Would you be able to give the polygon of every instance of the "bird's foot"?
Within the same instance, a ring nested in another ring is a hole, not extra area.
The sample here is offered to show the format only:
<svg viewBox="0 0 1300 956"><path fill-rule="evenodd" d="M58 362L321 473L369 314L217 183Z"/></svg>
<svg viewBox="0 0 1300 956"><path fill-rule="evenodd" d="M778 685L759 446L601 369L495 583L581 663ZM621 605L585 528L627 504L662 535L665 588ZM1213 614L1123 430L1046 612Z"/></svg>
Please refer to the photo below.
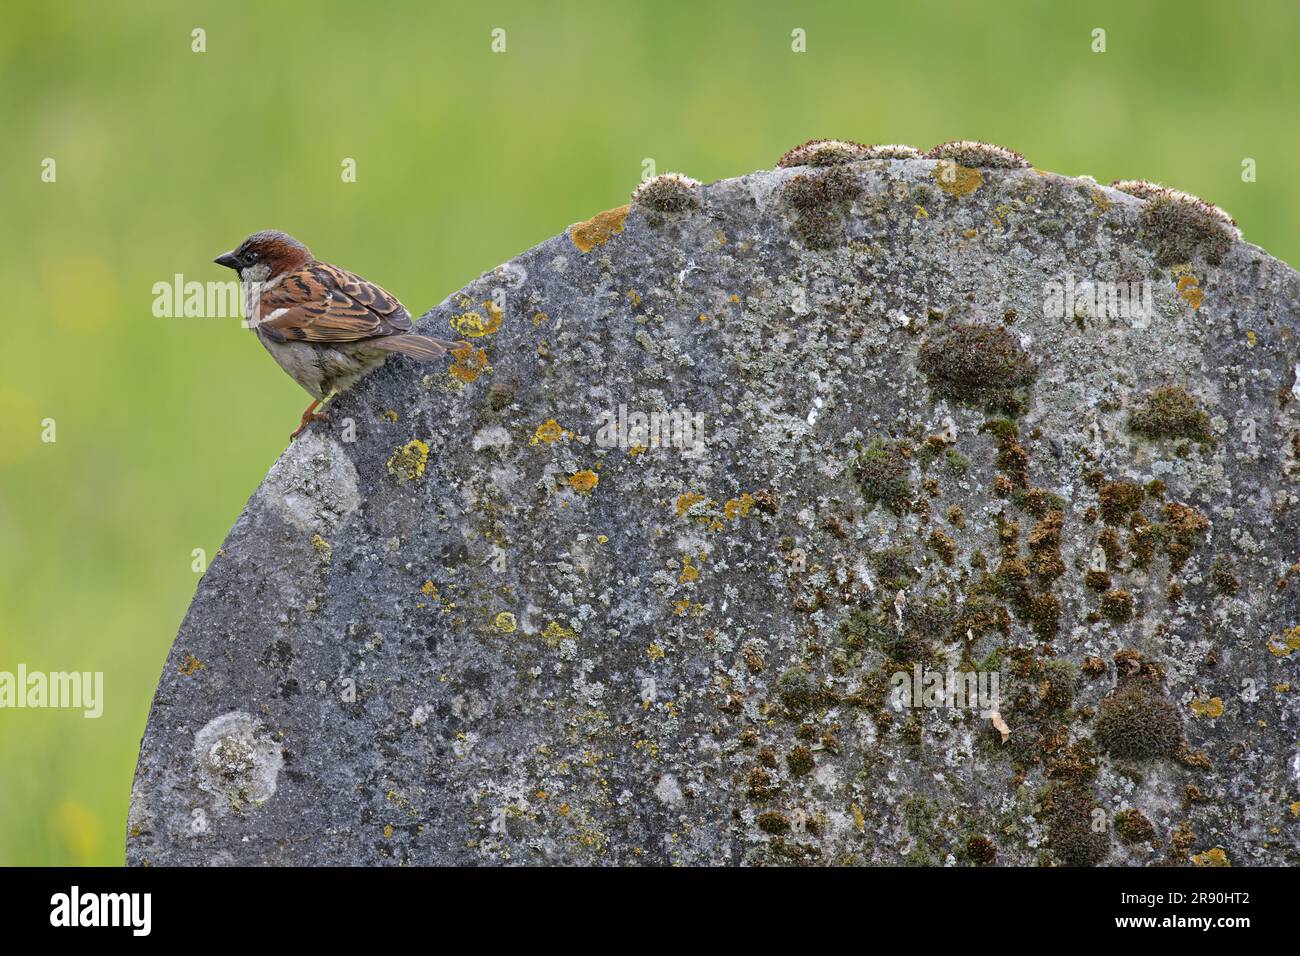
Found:
<svg viewBox="0 0 1300 956"><path fill-rule="evenodd" d="M302 434L311 422L316 421L328 421L330 417L326 414L318 412L314 410L322 403L318 401L312 403L302 415L299 427L290 435L290 440L294 440Z"/></svg>

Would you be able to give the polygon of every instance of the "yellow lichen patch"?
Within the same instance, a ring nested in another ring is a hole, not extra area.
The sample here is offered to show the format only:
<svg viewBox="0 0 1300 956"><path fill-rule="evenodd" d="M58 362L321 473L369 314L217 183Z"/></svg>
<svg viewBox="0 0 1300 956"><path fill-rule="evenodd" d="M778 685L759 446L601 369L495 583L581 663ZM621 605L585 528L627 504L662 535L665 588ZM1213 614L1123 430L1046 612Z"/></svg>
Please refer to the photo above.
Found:
<svg viewBox="0 0 1300 956"><path fill-rule="evenodd" d="M628 456L634 458L644 453L648 450L647 446L639 444L629 446L627 450Z"/></svg>
<svg viewBox="0 0 1300 956"><path fill-rule="evenodd" d="M438 587L430 580L426 580L420 590L427 597L433 599L437 599L439 595Z"/></svg>
<svg viewBox="0 0 1300 956"><path fill-rule="evenodd" d="M646 651L650 660L657 660L663 658L665 655L665 649L656 643L651 643Z"/></svg>
<svg viewBox="0 0 1300 956"><path fill-rule="evenodd" d="M543 639L547 645L554 648L558 646L562 640L574 638L576 636L574 631L559 624L558 622L550 621L542 633Z"/></svg>
<svg viewBox="0 0 1300 956"><path fill-rule="evenodd" d="M549 314L540 311L534 314L532 321L535 328L539 328L543 324L549 321Z"/></svg>
<svg viewBox="0 0 1300 956"><path fill-rule="evenodd" d="M503 311L491 300L486 300L482 304L487 314L486 319L479 311L468 311L454 317L449 321L453 328L462 336L466 338L477 338L493 334L500 329L503 319Z"/></svg>
<svg viewBox="0 0 1300 956"><path fill-rule="evenodd" d="M314 549L320 556L323 561L328 562L332 559L332 546L320 534L316 533L312 537L312 545Z"/></svg>
<svg viewBox="0 0 1300 956"><path fill-rule="evenodd" d="M690 607L691 602L688 600L679 600L673 602L673 609L675 614L684 615Z"/></svg>
<svg viewBox="0 0 1300 956"><path fill-rule="evenodd" d="M929 213L925 208L919 205L915 206L914 218L929 218Z"/></svg>
<svg viewBox="0 0 1300 956"><path fill-rule="evenodd" d="M453 360L448 369L452 382L458 386L475 381L488 368L486 352L480 349L476 349L468 345L451 350Z"/></svg>
<svg viewBox="0 0 1300 956"><path fill-rule="evenodd" d="M1177 286L1181 297L1190 304L1195 311L1203 304L1204 292L1200 287L1198 278L1191 274L1183 274L1178 280Z"/></svg>
<svg viewBox="0 0 1300 956"><path fill-rule="evenodd" d="M1227 867L1231 866L1224 850L1218 846L1209 850L1191 856L1191 860L1197 867Z"/></svg>
<svg viewBox="0 0 1300 956"><path fill-rule="evenodd" d="M701 323L709 322L709 315L701 313L698 317L698 321Z"/></svg>
<svg viewBox="0 0 1300 956"><path fill-rule="evenodd" d="M729 296L729 301L733 304L740 304L740 299L738 294L734 293Z"/></svg>
<svg viewBox="0 0 1300 956"><path fill-rule="evenodd" d="M677 516L683 516L695 505L706 500L704 495L693 491L689 491L679 495L676 504Z"/></svg>
<svg viewBox="0 0 1300 956"><path fill-rule="evenodd" d="M599 477L593 470L587 469L578 472L571 476L568 480L569 485L577 492L584 495L589 494L598 485Z"/></svg>
<svg viewBox="0 0 1300 956"><path fill-rule="evenodd" d="M642 299L640 293L633 289L629 289L627 292L627 297L633 306L640 306Z"/></svg>
<svg viewBox="0 0 1300 956"><path fill-rule="evenodd" d="M1247 347L1252 349L1256 346L1258 339L1257 333L1252 330L1248 330L1246 334L1247 338Z"/></svg>
<svg viewBox="0 0 1300 956"><path fill-rule="evenodd" d="M983 181L980 171L947 161L939 163L933 170L931 174L941 189L955 197L961 197L971 194L982 185Z"/></svg>
<svg viewBox="0 0 1300 956"><path fill-rule="evenodd" d="M971 228L963 231L963 237L968 240L976 238L978 235L978 230Z"/></svg>
<svg viewBox="0 0 1300 956"><path fill-rule="evenodd" d="M205 664L201 661L191 654L186 654L179 665L178 668L179 673L184 676L191 676L198 671L205 668Z"/></svg>
<svg viewBox="0 0 1300 956"><path fill-rule="evenodd" d="M584 254L591 251L594 247L605 243L614 235L622 232L629 209L628 204L599 213L589 220L574 225L570 231L570 237L575 246Z"/></svg>
<svg viewBox="0 0 1300 956"><path fill-rule="evenodd" d="M1300 818L1300 801L1293 803L1289 807L1291 814L1295 817Z"/></svg>
<svg viewBox="0 0 1300 956"><path fill-rule="evenodd" d="M504 611L497 614L494 618L492 624L493 629L500 633L510 634L515 632L517 625L515 616L512 612Z"/></svg>
<svg viewBox="0 0 1300 956"><path fill-rule="evenodd" d="M1094 187L1091 191L1091 198L1097 208L1093 212L1093 216L1098 216L1102 213L1110 209L1113 203L1100 188Z"/></svg>
<svg viewBox="0 0 1300 956"><path fill-rule="evenodd" d="M1190 705L1191 712L1198 717L1218 718L1224 713L1224 707L1222 699L1218 697L1195 698Z"/></svg>
<svg viewBox="0 0 1300 956"><path fill-rule="evenodd" d="M744 517L748 515L754 503L752 495L748 493L744 493L738 498L729 499L724 506L724 513L728 520L735 520L740 517Z"/></svg>
<svg viewBox="0 0 1300 956"><path fill-rule="evenodd" d="M537 427L529 444L536 445L540 443L551 444L560 439L571 437L572 433L558 424L555 419L550 419Z"/></svg>
<svg viewBox="0 0 1300 956"><path fill-rule="evenodd" d="M423 477L429 456L429 445L418 439L413 439L394 453L387 462L388 471L398 479L398 483L402 484Z"/></svg>
<svg viewBox="0 0 1300 956"><path fill-rule="evenodd" d="M699 576L699 570L692 562L691 555L685 555L681 558L683 567L678 579L680 583L692 582L698 580Z"/></svg>
<svg viewBox="0 0 1300 956"><path fill-rule="evenodd" d="M598 543L602 545L607 543L609 540L608 536L604 534L599 534L596 539Z"/></svg>
<svg viewBox="0 0 1300 956"><path fill-rule="evenodd" d="M380 416L391 422L395 423L399 421L399 415L394 409L385 409Z"/></svg>
<svg viewBox="0 0 1300 956"><path fill-rule="evenodd" d="M851 805L851 811L857 828L860 833L864 832L865 818L863 812L856 803Z"/></svg>
<svg viewBox="0 0 1300 956"><path fill-rule="evenodd" d="M1274 635L1269 638L1268 650L1276 657L1285 657L1300 649L1300 625L1285 630L1279 635ZM1274 643L1276 641L1282 643Z"/></svg>
<svg viewBox="0 0 1300 956"><path fill-rule="evenodd" d="M391 824L386 824L383 830L384 836L386 839L390 839L394 836L395 830L394 826Z"/></svg>

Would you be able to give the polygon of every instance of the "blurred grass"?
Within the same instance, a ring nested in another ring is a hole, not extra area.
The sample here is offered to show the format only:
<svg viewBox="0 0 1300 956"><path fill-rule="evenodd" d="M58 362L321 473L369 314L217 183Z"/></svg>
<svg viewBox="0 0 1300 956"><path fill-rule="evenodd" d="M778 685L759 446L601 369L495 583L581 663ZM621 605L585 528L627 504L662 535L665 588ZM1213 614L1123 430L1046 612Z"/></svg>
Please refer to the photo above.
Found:
<svg viewBox="0 0 1300 956"><path fill-rule="evenodd" d="M417 315L483 271L595 212L624 202L646 158L706 181L769 167L786 148L817 135L928 146L950 138L981 138L1020 149L1036 166L1065 173L1158 180L1199 194L1234 212L1248 240L1298 264L1300 203L1292 162L1299 152L1300 12L1293 3L1126 2L955 4L929 2L778 4L492 4L310 3L55 4L9 0L0 13L0 115L3 119L0 273L7 303L0 387L0 670L104 670L107 704L98 721L61 711L0 711L0 864L121 863L130 781L153 686L196 584L191 549L212 553L278 452L306 399L233 319L154 319L154 282L228 278L210 260L256 228L285 228L321 254L387 286ZM1240 181L1242 158L1258 160L1258 183ZM507 53L489 52L492 28L507 30ZM1107 29L1108 52L1090 52L1092 28ZM41 419L57 420L57 443L40 442ZM341 183L342 158L357 160L358 182ZM807 54L790 52L793 28L807 30ZM40 182L43 158L57 159L57 183ZM206 29L207 53L190 52L193 28Z"/></svg>

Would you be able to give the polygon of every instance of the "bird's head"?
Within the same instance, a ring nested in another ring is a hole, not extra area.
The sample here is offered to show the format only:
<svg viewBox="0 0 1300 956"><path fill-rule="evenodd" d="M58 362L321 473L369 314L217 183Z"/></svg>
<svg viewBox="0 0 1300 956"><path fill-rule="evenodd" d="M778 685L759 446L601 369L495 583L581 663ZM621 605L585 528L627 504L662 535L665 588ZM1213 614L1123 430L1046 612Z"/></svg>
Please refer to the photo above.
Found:
<svg viewBox="0 0 1300 956"><path fill-rule="evenodd" d="M215 263L235 270L243 282L268 282L294 271L312 260L309 250L302 243L283 232L269 230L256 233L247 238L235 249L216 258Z"/></svg>

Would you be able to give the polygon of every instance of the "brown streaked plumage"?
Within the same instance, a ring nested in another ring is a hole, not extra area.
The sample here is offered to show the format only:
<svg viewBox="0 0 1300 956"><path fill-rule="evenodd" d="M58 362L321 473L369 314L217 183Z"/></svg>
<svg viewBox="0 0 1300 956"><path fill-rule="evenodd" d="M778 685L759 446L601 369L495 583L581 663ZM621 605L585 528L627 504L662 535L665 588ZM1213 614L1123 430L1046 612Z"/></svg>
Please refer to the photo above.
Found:
<svg viewBox="0 0 1300 956"><path fill-rule="evenodd" d="M244 286L246 314L251 327L276 362L314 398L291 438L296 438L311 421L326 418L316 409L381 365L395 351L426 362L468 343L455 343L411 332L411 317L398 300L381 287L343 269L315 260L303 244L280 231L262 231L247 238L240 246L213 261L237 271Z"/></svg>

